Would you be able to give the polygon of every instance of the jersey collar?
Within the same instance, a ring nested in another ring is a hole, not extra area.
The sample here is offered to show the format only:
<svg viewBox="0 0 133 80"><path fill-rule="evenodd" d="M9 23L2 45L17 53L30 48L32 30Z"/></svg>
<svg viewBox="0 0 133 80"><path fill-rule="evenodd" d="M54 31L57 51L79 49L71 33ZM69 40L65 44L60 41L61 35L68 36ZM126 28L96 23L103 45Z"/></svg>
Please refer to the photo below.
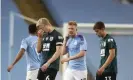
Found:
<svg viewBox="0 0 133 80"><path fill-rule="evenodd" d="M55 30L54 28L52 32L48 32L48 34L52 34Z"/></svg>
<svg viewBox="0 0 133 80"><path fill-rule="evenodd" d="M106 39L109 34L105 34L107 35L102 39Z"/></svg>

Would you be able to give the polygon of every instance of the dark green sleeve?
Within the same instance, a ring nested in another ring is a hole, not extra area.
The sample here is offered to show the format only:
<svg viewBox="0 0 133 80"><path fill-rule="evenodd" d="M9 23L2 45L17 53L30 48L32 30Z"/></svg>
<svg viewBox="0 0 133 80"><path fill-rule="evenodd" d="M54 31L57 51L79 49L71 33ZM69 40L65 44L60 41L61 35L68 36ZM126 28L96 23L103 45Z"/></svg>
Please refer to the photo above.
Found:
<svg viewBox="0 0 133 80"><path fill-rule="evenodd" d="M108 45L108 48L111 49L115 48L116 47L115 42L113 38L109 38L107 41Z"/></svg>
<svg viewBox="0 0 133 80"><path fill-rule="evenodd" d="M62 46L63 42L63 36L59 33L58 35L57 33L56 40L56 46Z"/></svg>

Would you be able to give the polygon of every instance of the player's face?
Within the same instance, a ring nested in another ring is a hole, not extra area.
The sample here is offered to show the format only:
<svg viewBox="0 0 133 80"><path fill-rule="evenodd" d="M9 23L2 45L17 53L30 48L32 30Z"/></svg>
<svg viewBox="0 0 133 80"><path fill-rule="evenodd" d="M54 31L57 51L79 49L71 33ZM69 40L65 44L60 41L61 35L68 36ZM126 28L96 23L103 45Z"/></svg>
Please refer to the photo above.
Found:
<svg viewBox="0 0 133 80"><path fill-rule="evenodd" d="M47 33L49 29L48 30L48 25L40 24L38 28L38 30L42 29L43 31Z"/></svg>
<svg viewBox="0 0 133 80"><path fill-rule="evenodd" d="M96 35L100 37L104 36L103 35L103 29L95 29Z"/></svg>
<svg viewBox="0 0 133 80"><path fill-rule="evenodd" d="M76 30L76 26L72 25L68 25L68 34L71 36L75 36L77 31Z"/></svg>

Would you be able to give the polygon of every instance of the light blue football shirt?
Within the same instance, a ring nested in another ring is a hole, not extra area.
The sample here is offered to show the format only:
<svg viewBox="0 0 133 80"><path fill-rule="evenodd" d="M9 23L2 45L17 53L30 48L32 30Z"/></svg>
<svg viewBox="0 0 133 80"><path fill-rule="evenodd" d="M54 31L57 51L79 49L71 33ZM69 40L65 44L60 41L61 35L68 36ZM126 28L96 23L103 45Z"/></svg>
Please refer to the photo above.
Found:
<svg viewBox="0 0 133 80"><path fill-rule="evenodd" d="M69 38L66 45L67 49L67 51L69 54L69 56L73 56L77 54L82 50L88 51L87 50L87 46L86 39L81 35L77 35L77 36L73 38L71 37L69 37ZM68 68L78 70L87 70L86 63L86 56L84 56L82 57L77 59L71 60L70 60L68 64Z"/></svg>
<svg viewBox="0 0 133 80"><path fill-rule="evenodd" d="M26 52L26 56L27 66L27 71L36 70L34 69L39 69L40 67L40 63L41 59L39 53L38 55L36 47L37 43L37 36L30 35L30 36L22 40L21 45L20 49L21 48L24 48Z"/></svg>

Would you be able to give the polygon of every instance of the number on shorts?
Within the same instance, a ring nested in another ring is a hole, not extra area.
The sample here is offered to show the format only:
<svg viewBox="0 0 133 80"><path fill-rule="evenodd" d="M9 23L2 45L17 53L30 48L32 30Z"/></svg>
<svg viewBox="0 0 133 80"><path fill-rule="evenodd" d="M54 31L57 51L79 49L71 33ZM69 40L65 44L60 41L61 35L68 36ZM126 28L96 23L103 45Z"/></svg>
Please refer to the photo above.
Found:
<svg viewBox="0 0 133 80"><path fill-rule="evenodd" d="M107 76L106 78L105 76L105 80L111 80L111 76Z"/></svg>
<svg viewBox="0 0 133 80"><path fill-rule="evenodd" d="M46 77L46 80L50 80L49 75Z"/></svg>

